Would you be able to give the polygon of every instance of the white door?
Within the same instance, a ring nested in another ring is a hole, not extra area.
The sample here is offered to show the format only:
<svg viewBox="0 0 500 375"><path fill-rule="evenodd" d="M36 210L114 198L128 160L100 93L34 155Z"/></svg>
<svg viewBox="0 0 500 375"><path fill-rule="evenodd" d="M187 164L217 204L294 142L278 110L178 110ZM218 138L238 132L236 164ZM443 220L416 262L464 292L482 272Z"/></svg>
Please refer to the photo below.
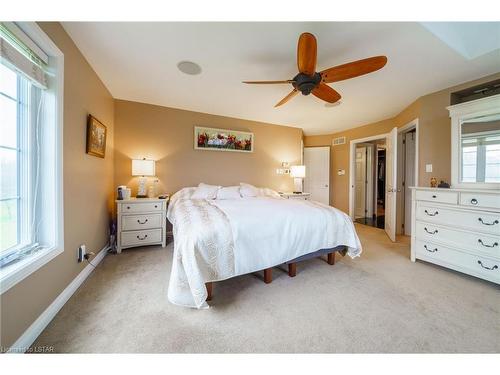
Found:
<svg viewBox="0 0 500 375"><path fill-rule="evenodd" d="M306 176L304 180L304 192L307 192L311 194L311 200L312 200L328 205L330 200L330 191L329 187L330 181L330 147L306 147L304 150L304 164L306 167Z"/></svg>
<svg viewBox="0 0 500 375"><path fill-rule="evenodd" d="M397 208L396 204L397 196L397 144L398 132L395 126L386 137L386 178L385 211L385 230L391 241L396 242L396 218Z"/></svg>
<svg viewBox="0 0 500 375"><path fill-rule="evenodd" d="M366 216L366 187L367 179L366 168L367 170L366 161L366 147L357 147L355 153L355 214L355 218L362 218Z"/></svg>

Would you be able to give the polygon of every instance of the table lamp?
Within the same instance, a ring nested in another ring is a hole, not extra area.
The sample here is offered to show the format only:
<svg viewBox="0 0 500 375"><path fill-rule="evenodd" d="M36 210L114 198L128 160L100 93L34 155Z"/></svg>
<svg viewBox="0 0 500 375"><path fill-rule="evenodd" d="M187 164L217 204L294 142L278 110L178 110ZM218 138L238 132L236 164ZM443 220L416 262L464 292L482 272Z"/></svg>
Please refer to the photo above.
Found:
<svg viewBox="0 0 500 375"><path fill-rule="evenodd" d="M296 166L291 166L290 171L290 176L294 178L294 189L293 194L298 194L302 193L302 186L303 178L305 178L306 174L304 165L294 165Z"/></svg>
<svg viewBox="0 0 500 375"><path fill-rule="evenodd" d="M138 192L136 196L138 198L143 198L147 197L146 186L147 176L155 176L155 160L137 159L132 159L132 176L139 176Z"/></svg>

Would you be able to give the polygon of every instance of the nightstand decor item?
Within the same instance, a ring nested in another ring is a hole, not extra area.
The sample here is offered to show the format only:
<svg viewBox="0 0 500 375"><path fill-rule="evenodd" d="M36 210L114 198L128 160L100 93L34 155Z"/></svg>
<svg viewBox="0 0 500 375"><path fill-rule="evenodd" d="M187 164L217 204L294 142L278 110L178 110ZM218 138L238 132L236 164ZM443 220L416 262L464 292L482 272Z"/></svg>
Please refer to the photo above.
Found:
<svg viewBox="0 0 500 375"><path fill-rule="evenodd" d="M126 248L150 245L159 245L166 246L166 217L167 205L169 200L168 195L165 199L153 198L147 198L139 199L133 198L126 200L116 200L117 208L117 253L121 253L122 249Z"/></svg>
<svg viewBox="0 0 500 375"><path fill-rule="evenodd" d="M86 153L95 156L103 158L105 157L106 146L106 142L107 130L105 125L104 125L94 117L92 115L88 115L87 124L86 149Z"/></svg>
<svg viewBox="0 0 500 375"><path fill-rule="evenodd" d="M155 176L155 160L137 159L132 159L132 176L139 176L139 180L137 198L147 198L147 191L146 184L148 175L150 177Z"/></svg>
<svg viewBox="0 0 500 375"><path fill-rule="evenodd" d="M306 169L304 165L293 165L295 166L291 166L290 172L290 176L294 178L294 193L298 194L302 193L302 189L303 189L302 185L303 179L306 175Z"/></svg>

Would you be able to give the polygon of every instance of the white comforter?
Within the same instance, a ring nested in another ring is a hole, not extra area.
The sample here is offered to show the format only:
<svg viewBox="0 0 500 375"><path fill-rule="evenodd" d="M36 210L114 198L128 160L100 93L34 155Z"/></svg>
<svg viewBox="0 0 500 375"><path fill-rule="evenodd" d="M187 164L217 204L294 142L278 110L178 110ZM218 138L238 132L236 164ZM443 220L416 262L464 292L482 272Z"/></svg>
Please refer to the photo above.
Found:
<svg viewBox="0 0 500 375"><path fill-rule="evenodd" d="M174 259L169 285L168 298L172 303L188 307L207 308L205 282L221 280L275 266L320 249L332 248L342 245L347 246L349 255L353 258L361 254L361 245L350 217L335 208L311 201L263 197L249 198L234 200L189 200L190 190L184 189L172 197L167 216L173 224L174 234Z"/></svg>

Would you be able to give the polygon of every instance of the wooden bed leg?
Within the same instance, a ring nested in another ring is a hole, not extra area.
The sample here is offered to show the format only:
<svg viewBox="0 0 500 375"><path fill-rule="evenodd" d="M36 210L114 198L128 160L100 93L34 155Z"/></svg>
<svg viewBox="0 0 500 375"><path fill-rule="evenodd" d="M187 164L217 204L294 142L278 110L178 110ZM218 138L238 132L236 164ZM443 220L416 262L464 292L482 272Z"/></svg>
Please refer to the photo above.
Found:
<svg viewBox="0 0 500 375"><path fill-rule="evenodd" d="M335 252L331 252L333 253L329 253L328 256L327 260L328 264L333 265L335 264Z"/></svg>
<svg viewBox="0 0 500 375"><path fill-rule="evenodd" d="M296 276L297 264L295 263L289 263L288 266L288 274L290 277L294 277Z"/></svg>
<svg viewBox="0 0 500 375"><path fill-rule="evenodd" d="M269 268L264 270L264 281L267 285L268 284L272 282L272 268Z"/></svg>
<svg viewBox="0 0 500 375"><path fill-rule="evenodd" d="M212 289L213 285L212 282L207 282L205 284L207 291L207 296L206 301L211 301L212 299Z"/></svg>

